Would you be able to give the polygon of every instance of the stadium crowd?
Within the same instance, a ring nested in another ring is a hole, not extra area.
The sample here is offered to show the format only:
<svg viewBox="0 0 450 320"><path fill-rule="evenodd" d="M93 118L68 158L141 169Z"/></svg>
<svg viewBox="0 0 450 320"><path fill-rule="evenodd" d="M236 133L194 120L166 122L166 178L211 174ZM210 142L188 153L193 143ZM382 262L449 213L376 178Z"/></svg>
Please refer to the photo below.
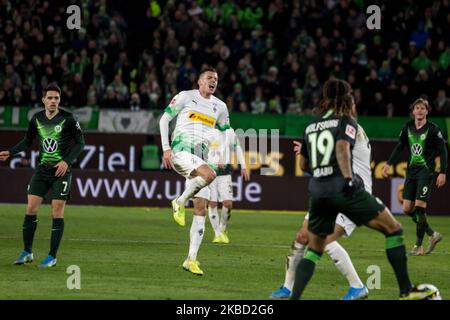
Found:
<svg viewBox="0 0 450 320"><path fill-rule="evenodd" d="M320 103L322 84L330 77L346 79L352 86L360 115L403 116L408 114L410 103L420 96L426 97L432 105L431 115L450 115L450 29L450 0L418 1L378 1L382 13L381 30L368 30L366 26L366 5L363 0L292 0L241 1L235 0L165 1L159 0L137 1L130 5L123 1L108 0L88 1L0 0L0 105L40 106L40 92L49 82L57 81L63 89L62 106L90 106L102 108L163 109L177 92L195 87L198 73L204 65L213 65L218 71L220 79L217 95L235 112L308 114ZM66 26L66 7L72 3L80 5L82 14L81 30L69 30Z"/></svg>

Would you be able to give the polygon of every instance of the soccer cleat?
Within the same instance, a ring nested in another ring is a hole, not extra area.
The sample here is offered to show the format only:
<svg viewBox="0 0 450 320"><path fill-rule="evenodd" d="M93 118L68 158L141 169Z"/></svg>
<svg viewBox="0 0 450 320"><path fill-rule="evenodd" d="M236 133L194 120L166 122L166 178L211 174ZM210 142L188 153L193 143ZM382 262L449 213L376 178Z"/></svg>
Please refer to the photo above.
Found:
<svg viewBox="0 0 450 320"><path fill-rule="evenodd" d="M414 246L410 253L411 256L420 256L424 255L424 253L423 246L419 246L415 245Z"/></svg>
<svg viewBox="0 0 450 320"><path fill-rule="evenodd" d="M432 288L426 287L419 289L418 288L414 286L408 294L406 294L400 295L400 300L428 300L432 297L437 293L437 290Z"/></svg>
<svg viewBox="0 0 450 320"><path fill-rule="evenodd" d="M174 199L172 202L173 212L173 217L176 223L181 226L184 227L185 225L185 208L183 205L179 205L176 201L178 199Z"/></svg>
<svg viewBox="0 0 450 320"><path fill-rule="evenodd" d="M360 300L368 298L369 292L366 286L364 286L361 288L350 287L349 289L342 299L343 300Z"/></svg>
<svg viewBox="0 0 450 320"><path fill-rule="evenodd" d="M212 242L215 243L222 243L227 244L229 243L229 239L226 233L224 232L220 232L222 233L217 236L215 236Z"/></svg>
<svg viewBox="0 0 450 320"><path fill-rule="evenodd" d="M199 276L203 275L203 271L199 268L200 264L197 260L190 260L189 258L185 260L182 266L183 266L183 269L192 273Z"/></svg>
<svg viewBox="0 0 450 320"><path fill-rule="evenodd" d="M425 254L427 254L431 253L434 249L437 243L441 241L443 237L440 233L436 232L434 232L432 236L429 237L429 245L426 251L425 250Z"/></svg>
<svg viewBox="0 0 450 320"><path fill-rule="evenodd" d="M274 291L273 291L269 297L271 299L280 299L289 298L291 294L291 291L287 288L283 286L278 289Z"/></svg>
<svg viewBox="0 0 450 320"><path fill-rule="evenodd" d="M24 250L20 253L20 254L18 259L14 262L14 265L22 265L26 263L30 263L32 262L34 257L33 258L33 253L30 253Z"/></svg>
<svg viewBox="0 0 450 320"><path fill-rule="evenodd" d="M38 266L40 269L49 268L57 265L57 259L50 255L49 255L45 258L44 258Z"/></svg>

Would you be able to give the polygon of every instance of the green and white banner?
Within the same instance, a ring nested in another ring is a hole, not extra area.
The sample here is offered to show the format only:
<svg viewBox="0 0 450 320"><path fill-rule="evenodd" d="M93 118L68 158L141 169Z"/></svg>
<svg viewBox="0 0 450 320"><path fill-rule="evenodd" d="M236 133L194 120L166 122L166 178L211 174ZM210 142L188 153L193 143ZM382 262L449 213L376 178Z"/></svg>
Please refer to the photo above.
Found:
<svg viewBox="0 0 450 320"><path fill-rule="evenodd" d="M43 110L43 108L35 108L12 106L0 106L0 128L28 128L28 123L35 113L39 112ZM80 122L81 126L85 129L97 129L98 117L98 111L90 107L82 107L84 108L79 108L65 109L68 111L73 113L75 118Z"/></svg>
<svg viewBox="0 0 450 320"><path fill-rule="evenodd" d="M159 127L158 123L161 112L144 111L127 111L103 110L100 112L98 129L100 132L121 133L132 133L155 134L159 134Z"/></svg>

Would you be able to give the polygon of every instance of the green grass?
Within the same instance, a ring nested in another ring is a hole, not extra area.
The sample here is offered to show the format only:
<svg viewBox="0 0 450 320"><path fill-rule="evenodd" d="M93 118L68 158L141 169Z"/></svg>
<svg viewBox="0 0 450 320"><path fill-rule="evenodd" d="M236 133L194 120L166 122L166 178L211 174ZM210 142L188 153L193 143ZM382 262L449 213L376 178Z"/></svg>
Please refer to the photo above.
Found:
<svg viewBox="0 0 450 320"><path fill-rule="evenodd" d="M21 229L25 205L0 205L0 299L216 299L267 299L269 294L281 284L284 278L284 262L295 233L304 216L299 214L234 211L229 230L231 243L227 245L211 245L213 234L208 221L203 243L198 258L205 273L203 277L195 276L183 270L181 265L187 254L190 223L192 215L188 212L186 228L181 228L175 224L168 209L68 206L66 210L65 232L58 256L58 265L52 269L40 270L35 266L48 252L51 223L49 206L43 206L39 213L39 221L34 246L35 261L31 264L13 267L13 262L22 248ZM366 271L369 265L378 265L381 269L381 289L370 290L370 299L396 299L398 295L396 281L385 256L383 236L366 228L358 228L350 238L339 241L347 249L364 283L370 275ZM409 268L411 279L417 283L432 283L439 288L444 299L450 298L450 255L448 238L450 234L450 217L430 217L430 224L446 236L431 255L420 257L409 257ZM330 259L324 254L304 295L304 299L338 299L346 292L347 284ZM78 265L81 270L81 290L67 290L66 282L69 275L65 271L69 265ZM415 227L410 220L400 217L405 231L405 241L409 252L415 238Z"/></svg>

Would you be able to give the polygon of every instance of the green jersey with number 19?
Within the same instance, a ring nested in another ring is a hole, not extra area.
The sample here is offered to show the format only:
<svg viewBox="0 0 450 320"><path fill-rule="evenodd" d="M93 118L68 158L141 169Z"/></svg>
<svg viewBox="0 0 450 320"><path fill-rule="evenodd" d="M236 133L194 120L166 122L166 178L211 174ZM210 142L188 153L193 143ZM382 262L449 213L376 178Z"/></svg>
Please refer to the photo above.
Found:
<svg viewBox="0 0 450 320"><path fill-rule="evenodd" d="M355 120L346 116L336 117L331 110L321 117L315 119L306 127L301 152L302 155L309 160L309 166L313 176L309 183L309 191L312 196L317 197L331 197L342 191L345 182L339 167L336 155L336 142L339 140L344 140L349 142L352 150L355 142L357 131L357 124Z"/></svg>

